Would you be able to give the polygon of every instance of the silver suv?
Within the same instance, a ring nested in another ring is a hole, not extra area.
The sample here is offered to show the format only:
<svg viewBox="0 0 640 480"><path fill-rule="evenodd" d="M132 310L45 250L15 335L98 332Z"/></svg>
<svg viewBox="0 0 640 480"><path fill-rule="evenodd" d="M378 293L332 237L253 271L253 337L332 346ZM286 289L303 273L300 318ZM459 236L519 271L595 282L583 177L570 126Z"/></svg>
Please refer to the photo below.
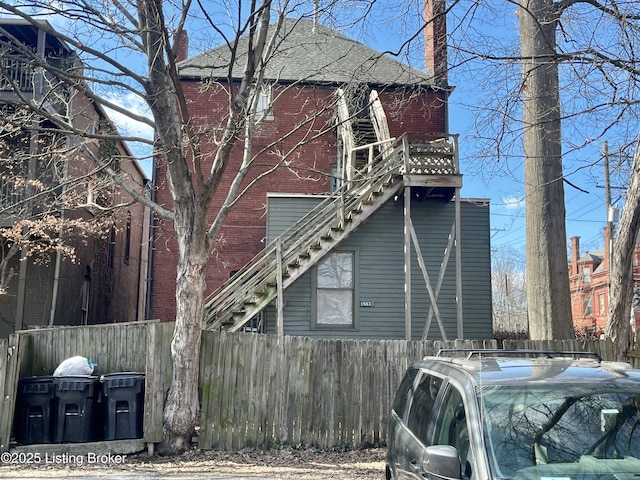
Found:
<svg viewBox="0 0 640 480"><path fill-rule="evenodd" d="M555 352L487 350L444 350L434 357L427 357L409 367L398 389L390 417L386 471L386 479L438 479L591 480L640 480L640 372L623 363L602 362L598 355L579 352Z"/></svg>

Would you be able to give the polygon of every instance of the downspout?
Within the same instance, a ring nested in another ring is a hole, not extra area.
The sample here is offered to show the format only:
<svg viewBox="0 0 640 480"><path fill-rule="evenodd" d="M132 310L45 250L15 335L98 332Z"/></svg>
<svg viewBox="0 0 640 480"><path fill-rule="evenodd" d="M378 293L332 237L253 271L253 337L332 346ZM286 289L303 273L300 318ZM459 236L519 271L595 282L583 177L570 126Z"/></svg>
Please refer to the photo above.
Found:
<svg viewBox="0 0 640 480"><path fill-rule="evenodd" d="M154 227L154 212L149 208L148 213L149 229L147 247L147 254L148 258L146 276L147 274L144 311L143 319L147 319L151 313L151 306L153 282L152 270L153 266L153 239L154 235L153 231ZM155 203L156 199L155 190L156 168L155 157L152 157L152 177L149 186L149 193L151 201Z"/></svg>
<svg viewBox="0 0 640 480"><path fill-rule="evenodd" d="M147 307L150 288L149 284L151 276L151 241L152 239L150 226L152 213L149 207L143 206L143 216L142 241L140 247L139 283L139 287L137 303L136 321L146 320ZM151 182L147 179L143 179L144 184L145 194L150 197L153 190Z"/></svg>
<svg viewBox="0 0 640 480"><path fill-rule="evenodd" d="M52 290L51 306L49 322L49 327L55 326L54 325L57 303L57 299L59 288L59 284L61 265L61 255L60 251L56 251L56 257Z"/></svg>
<svg viewBox="0 0 640 480"><path fill-rule="evenodd" d="M15 329L18 330L25 329L24 318L25 297L27 269L27 261L25 257L26 252L26 248L21 249L21 255L18 276L18 284L16 308Z"/></svg>

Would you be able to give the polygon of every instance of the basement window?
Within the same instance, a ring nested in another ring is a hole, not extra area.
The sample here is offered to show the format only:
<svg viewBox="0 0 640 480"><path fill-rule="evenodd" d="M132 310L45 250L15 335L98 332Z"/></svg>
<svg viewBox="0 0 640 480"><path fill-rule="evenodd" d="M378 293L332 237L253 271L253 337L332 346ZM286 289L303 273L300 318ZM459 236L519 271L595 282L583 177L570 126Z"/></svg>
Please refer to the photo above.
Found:
<svg viewBox="0 0 640 480"><path fill-rule="evenodd" d="M354 306L355 290L355 265L353 252L331 253L317 265L314 278L315 282L314 294L315 298L313 303L315 308L315 326L320 328L337 327L353 328L355 324Z"/></svg>

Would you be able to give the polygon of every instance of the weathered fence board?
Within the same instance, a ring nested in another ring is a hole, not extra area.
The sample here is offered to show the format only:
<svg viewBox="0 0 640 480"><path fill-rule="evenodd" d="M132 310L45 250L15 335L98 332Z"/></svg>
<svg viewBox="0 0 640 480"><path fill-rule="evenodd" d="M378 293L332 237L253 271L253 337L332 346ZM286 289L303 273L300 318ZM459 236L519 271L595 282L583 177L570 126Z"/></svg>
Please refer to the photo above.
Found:
<svg viewBox="0 0 640 480"><path fill-rule="evenodd" d="M273 336L220 333L203 331L202 358L200 378L202 391L201 420L199 443L201 448L234 449L250 446L267 447L272 444L282 442L317 446L321 448L373 445L386 441L387 417L398 382L410 362L435 353L442 347L472 348L483 345L468 341L449 342L370 340L317 340L301 337L286 337L279 339Z"/></svg>
<svg viewBox="0 0 640 480"><path fill-rule="evenodd" d="M11 437L18 383L19 359L20 344L18 336L14 334L7 339L0 339L0 448L0 453L8 451Z"/></svg>
<svg viewBox="0 0 640 480"><path fill-rule="evenodd" d="M170 350L171 340L174 328L174 323L165 323L155 322L147 324L146 335L141 335L140 339L141 343L139 349L145 353L145 396L143 424L143 439L150 445L161 442L163 437L163 414L166 395L171 381L172 371L172 364Z"/></svg>

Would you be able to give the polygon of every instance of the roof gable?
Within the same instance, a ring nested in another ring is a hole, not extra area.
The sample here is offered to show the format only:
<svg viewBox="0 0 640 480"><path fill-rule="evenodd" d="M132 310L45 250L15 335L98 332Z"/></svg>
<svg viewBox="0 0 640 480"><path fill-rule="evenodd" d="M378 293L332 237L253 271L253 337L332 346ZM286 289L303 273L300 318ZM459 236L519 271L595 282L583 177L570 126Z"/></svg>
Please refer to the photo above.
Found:
<svg viewBox="0 0 640 480"><path fill-rule="evenodd" d="M323 25L315 24L311 20L286 18L276 41L275 53L268 61L265 70L264 80L285 83L298 82L309 83L342 84L353 81L363 82L374 85L415 86L434 86L433 77L398 61ZM183 61L178 64L181 77L226 79L230 55L229 47L224 45ZM239 78L246 59L247 37L243 36L239 41L238 50L239 54L234 66L233 77Z"/></svg>

